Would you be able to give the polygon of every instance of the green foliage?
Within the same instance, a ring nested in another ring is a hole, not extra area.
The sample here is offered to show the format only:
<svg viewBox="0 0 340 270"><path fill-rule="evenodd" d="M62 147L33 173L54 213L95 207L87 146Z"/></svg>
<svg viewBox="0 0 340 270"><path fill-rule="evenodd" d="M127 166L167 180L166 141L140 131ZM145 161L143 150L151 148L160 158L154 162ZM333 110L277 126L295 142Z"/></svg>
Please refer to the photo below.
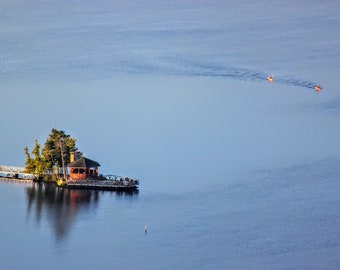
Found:
<svg viewBox="0 0 340 270"><path fill-rule="evenodd" d="M33 150L32 149L33 159L33 165L35 169L35 174L38 178L39 179L42 177L44 169L42 161L41 152L41 148L39 142L38 144L38 140L35 140L35 144Z"/></svg>
<svg viewBox="0 0 340 270"><path fill-rule="evenodd" d="M33 158L29 153L29 151L27 145L24 149L26 157L25 168L26 172L34 174L36 178L40 179L42 177L44 169L43 166L41 154L41 148L39 142L38 144L38 140L35 140L34 148L33 148L32 152Z"/></svg>
<svg viewBox="0 0 340 270"><path fill-rule="evenodd" d="M77 149L75 144L77 140L68 135L63 131L59 131L53 128L46 141L42 153L43 157L43 161L47 170L52 170L53 166L62 167L62 158L61 154L63 152L65 165L70 162L70 152L76 151Z"/></svg>
<svg viewBox="0 0 340 270"><path fill-rule="evenodd" d="M24 149L26 158L25 165L25 172L28 173L32 173L34 172L34 168L33 161L31 157L27 146Z"/></svg>
<svg viewBox="0 0 340 270"><path fill-rule="evenodd" d="M35 174L39 178L46 177L45 172L49 172L50 176L49 178L53 178L53 172L60 172L63 165L62 162L62 153L64 160L65 167L70 161L70 153L77 150L76 144L76 140L69 135L64 133L64 131L53 128L47 138L42 150L37 140L36 139L32 152L33 158L29 153L27 145L24 149L26 157L25 168L26 172Z"/></svg>

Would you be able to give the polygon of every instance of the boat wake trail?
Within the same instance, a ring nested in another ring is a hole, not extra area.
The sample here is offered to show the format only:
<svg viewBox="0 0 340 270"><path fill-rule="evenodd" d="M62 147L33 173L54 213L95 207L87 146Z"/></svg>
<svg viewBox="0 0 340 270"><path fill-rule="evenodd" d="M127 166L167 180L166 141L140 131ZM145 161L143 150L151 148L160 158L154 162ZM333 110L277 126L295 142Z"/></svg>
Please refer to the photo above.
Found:
<svg viewBox="0 0 340 270"><path fill-rule="evenodd" d="M281 78L279 78L274 81L281 84L284 84L293 86L306 88L313 89L315 88L316 83L308 81L299 81L301 80L286 78L288 79Z"/></svg>
<svg viewBox="0 0 340 270"><path fill-rule="evenodd" d="M267 81L270 74L263 72L242 68L228 67L211 64L209 65L195 64L197 65L192 65L182 66L181 71L179 72L174 72L180 75L211 77L230 78L232 79L244 81ZM301 80L294 78L285 76L287 77L273 75L273 82L286 85L303 88L311 89L315 89L317 83L305 80Z"/></svg>

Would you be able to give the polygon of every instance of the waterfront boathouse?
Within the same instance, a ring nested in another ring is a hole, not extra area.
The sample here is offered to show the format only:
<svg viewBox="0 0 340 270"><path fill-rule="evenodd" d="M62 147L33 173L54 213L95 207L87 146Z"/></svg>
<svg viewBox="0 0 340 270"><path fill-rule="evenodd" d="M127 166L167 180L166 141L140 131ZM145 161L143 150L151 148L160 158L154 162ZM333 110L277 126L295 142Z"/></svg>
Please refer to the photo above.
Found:
<svg viewBox="0 0 340 270"><path fill-rule="evenodd" d="M68 164L70 175L70 180L75 180L98 179L98 168L100 165L99 163L90 159L83 157L80 158L73 162Z"/></svg>

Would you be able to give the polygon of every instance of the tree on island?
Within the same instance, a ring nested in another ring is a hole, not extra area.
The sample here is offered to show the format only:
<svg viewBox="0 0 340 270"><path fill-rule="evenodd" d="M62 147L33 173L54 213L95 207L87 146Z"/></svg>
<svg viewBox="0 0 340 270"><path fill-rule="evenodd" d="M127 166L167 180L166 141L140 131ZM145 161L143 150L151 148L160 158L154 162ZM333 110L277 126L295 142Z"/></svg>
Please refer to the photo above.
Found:
<svg viewBox="0 0 340 270"><path fill-rule="evenodd" d="M57 179L59 174L63 173L63 166L70 162L70 152L73 152L77 150L76 144L76 140L69 135L64 132L64 131L53 128L47 138L42 150L37 140L35 140L35 144L33 149L31 153L33 156L32 158L30 154L27 145L24 149L26 157L25 168L26 172L34 174L37 179L41 179L49 181Z"/></svg>
<svg viewBox="0 0 340 270"><path fill-rule="evenodd" d="M26 172L34 174L34 176L38 179L42 178L43 172L43 164L41 154L41 148L39 142L38 144L38 140L35 140L34 148L33 148L32 152L33 158L30 156L29 151L27 145L24 149L26 157L26 166L25 168Z"/></svg>

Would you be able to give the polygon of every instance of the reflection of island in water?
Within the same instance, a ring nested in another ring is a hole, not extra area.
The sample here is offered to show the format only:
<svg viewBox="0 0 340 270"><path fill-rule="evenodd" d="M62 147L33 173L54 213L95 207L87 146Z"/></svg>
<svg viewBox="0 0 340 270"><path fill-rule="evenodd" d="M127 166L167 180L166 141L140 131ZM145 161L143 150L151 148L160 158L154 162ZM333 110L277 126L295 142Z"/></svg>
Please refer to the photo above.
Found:
<svg viewBox="0 0 340 270"><path fill-rule="evenodd" d="M38 184L36 183L26 188L27 198L27 216L34 215L38 224L39 224L43 218L47 218L53 227L57 239L62 239L68 232L78 213L84 210L88 211L94 209L98 206L99 198L102 191L88 190L77 190L62 188L58 188L51 184ZM124 193L124 195L134 195L139 193ZM116 193L117 196L121 196L121 193Z"/></svg>

